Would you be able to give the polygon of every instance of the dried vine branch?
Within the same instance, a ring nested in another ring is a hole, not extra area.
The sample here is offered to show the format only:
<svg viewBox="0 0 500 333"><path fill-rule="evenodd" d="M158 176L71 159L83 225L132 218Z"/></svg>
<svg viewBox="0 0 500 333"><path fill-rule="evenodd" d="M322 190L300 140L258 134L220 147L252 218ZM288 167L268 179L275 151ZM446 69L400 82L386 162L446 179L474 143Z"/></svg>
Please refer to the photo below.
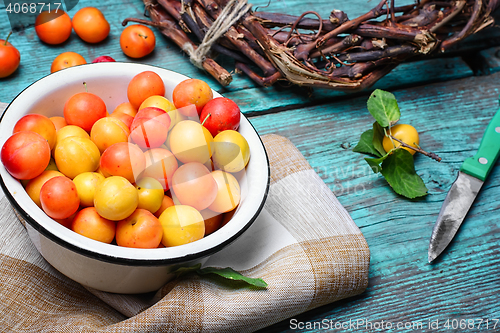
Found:
<svg viewBox="0 0 500 333"><path fill-rule="evenodd" d="M425 151L419 147L415 147L411 146L400 140L391 135L390 134L390 138L400 143L401 146L413 150L422 154L437 161L437 162L441 162L442 158L440 157L436 154L432 152L429 152Z"/></svg>
<svg viewBox="0 0 500 333"><path fill-rule="evenodd" d="M262 86L269 86L281 79L298 85L345 90L360 90L373 84L403 61L418 55L426 56L445 51L469 36L495 24L490 14L500 6L500 0L415 0L415 4L397 7L394 0L381 0L379 4L359 17L351 19L341 10L332 10L328 19L322 19L317 12L308 11L297 17L286 14L248 11L211 46L213 54L221 54L235 60L235 68ZM139 22L157 27L159 31L175 43L188 54L197 48L222 11L228 4L229 0L143 0L150 20L130 19L124 20ZM201 66L223 85L228 85L232 79L230 73L207 55Z"/></svg>

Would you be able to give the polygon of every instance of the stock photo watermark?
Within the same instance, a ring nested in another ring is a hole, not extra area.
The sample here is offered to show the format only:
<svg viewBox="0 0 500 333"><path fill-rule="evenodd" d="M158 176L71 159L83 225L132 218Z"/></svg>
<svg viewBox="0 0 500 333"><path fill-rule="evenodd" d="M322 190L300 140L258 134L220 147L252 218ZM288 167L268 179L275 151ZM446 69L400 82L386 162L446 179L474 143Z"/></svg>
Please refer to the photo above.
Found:
<svg viewBox="0 0 500 333"><path fill-rule="evenodd" d="M14 31L20 31L38 24L46 23L48 19L53 19L62 14L72 9L78 4L78 0L59 0L51 1L29 0L4 0L5 9L4 9L8 17L11 28ZM49 18L36 21L37 17L43 12L48 12L56 14Z"/></svg>
<svg viewBox="0 0 500 333"><path fill-rule="evenodd" d="M410 332L419 330L432 331L445 330L468 331L494 331L500 328L500 319L482 318L472 318L468 319L462 318L430 319L426 320L402 321L371 320L364 318L352 319L348 321L338 321L326 319L319 321L302 321L292 318L289 322L289 329L298 331L305 330L336 331L357 331L361 332L372 331L402 331Z"/></svg>
<svg viewBox="0 0 500 333"><path fill-rule="evenodd" d="M337 196L350 194L361 195L367 191L373 182L380 178L375 174L369 165L349 165L344 167L322 166L313 167L313 169L320 177L324 181L328 183L333 182L329 186Z"/></svg>
<svg viewBox="0 0 500 333"><path fill-rule="evenodd" d="M378 175L374 173L369 165L362 165L356 166L350 165L345 167L323 166L316 166L309 170L301 170L305 172L315 172L319 177L318 179L308 178L306 182L298 176L296 181L301 183L296 186L302 189L301 194L316 197L326 197L332 193L336 196L347 195L362 195L372 187L374 182L380 179ZM286 185L281 186L277 185L270 188L270 194L279 197L284 197L297 195ZM288 174L289 170L279 171L281 170L271 170L271 174L278 175L283 173ZM323 181L328 187L320 186Z"/></svg>

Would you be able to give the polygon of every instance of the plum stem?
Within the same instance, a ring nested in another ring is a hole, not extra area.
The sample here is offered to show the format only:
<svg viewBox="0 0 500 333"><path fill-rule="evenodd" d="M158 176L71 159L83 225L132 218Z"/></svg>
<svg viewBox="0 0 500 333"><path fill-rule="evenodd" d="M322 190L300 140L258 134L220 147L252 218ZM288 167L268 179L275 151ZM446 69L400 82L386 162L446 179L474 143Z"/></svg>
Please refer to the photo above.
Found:
<svg viewBox="0 0 500 333"><path fill-rule="evenodd" d="M402 147L405 147L413 150L431 158L439 162L443 159L436 154L431 152L427 152L422 149L419 147L417 148L405 143L405 142L396 138L391 135L389 135L390 138L400 143Z"/></svg>
<svg viewBox="0 0 500 333"><path fill-rule="evenodd" d="M206 121L211 115L211 113L208 113L208 114L205 118L201 124L203 126Z"/></svg>
<svg viewBox="0 0 500 333"><path fill-rule="evenodd" d="M12 31L10 31L4 43L4 46L8 46L7 45L8 40L12 33Z"/></svg>

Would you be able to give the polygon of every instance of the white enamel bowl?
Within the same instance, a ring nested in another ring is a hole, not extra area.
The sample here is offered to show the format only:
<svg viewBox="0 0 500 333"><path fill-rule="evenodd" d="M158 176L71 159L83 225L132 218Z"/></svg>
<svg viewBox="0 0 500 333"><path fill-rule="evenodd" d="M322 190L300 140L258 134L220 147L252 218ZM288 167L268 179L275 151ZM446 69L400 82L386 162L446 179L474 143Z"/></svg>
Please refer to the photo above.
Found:
<svg viewBox="0 0 500 333"><path fill-rule="evenodd" d="M241 181L242 193L242 200L230 222L217 231L198 241L177 247L153 249L138 249L121 247L92 240L73 232L50 218L31 200L19 182L15 179L0 164L0 185L20 218L24 219L30 238L43 257L60 272L83 285L99 290L116 293L143 293L157 290L172 278L172 272L180 266L186 266L202 263L212 254L221 250L245 232L259 214L264 204L269 189L269 163L262 141L248 120L242 114L239 132L248 140L251 156L245 175ZM166 88L166 97L171 99L173 88L187 77L171 71L146 65L127 63L98 63L74 67L51 74L32 84L17 96L6 109L0 121L0 146L8 139L17 120L29 113L38 113L50 116L62 115L64 103L74 94L84 90L82 83L86 82L89 92L94 93L102 98L110 112L119 104L127 100L126 92L128 83L136 74L148 70L154 71L162 77ZM219 96L214 90L214 96Z"/></svg>

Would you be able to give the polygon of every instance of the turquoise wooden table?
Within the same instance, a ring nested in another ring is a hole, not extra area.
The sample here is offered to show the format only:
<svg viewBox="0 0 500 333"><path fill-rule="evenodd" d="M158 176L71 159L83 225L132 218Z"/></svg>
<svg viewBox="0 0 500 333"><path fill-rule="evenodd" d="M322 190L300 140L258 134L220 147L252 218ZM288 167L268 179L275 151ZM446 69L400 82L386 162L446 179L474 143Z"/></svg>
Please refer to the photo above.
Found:
<svg viewBox="0 0 500 333"><path fill-rule="evenodd" d="M365 236L371 251L371 263L368 289L359 296L331 304L269 327L261 332L291 331L316 332L337 322L345 326L338 331L451 331L465 322L467 331L500 331L500 321L494 330L492 324L500 320L500 162L492 172L457 235L446 251L432 265L427 262L428 242L442 202L464 159L475 154L486 126L499 107L500 77L500 32L494 28L467 39L460 46L439 58L411 62L401 65L371 88L356 94L278 85L268 88L259 87L243 75L236 74L230 86L222 87L208 75L194 67L180 50L156 31L157 45L154 53L140 61L206 80L214 89L237 102L260 134L273 133L287 137L295 144L349 212ZM443 160L439 163L423 156L415 157L416 170L429 189L429 194L421 200L408 200L395 194L380 175L374 174L360 155L352 152L362 132L371 126L372 120L366 108L367 98L374 88L381 88L395 93L402 111L402 123L412 123L420 133L421 147L442 156ZM12 34L10 41L21 51L21 65L13 76L0 80L0 101L8 103L28 85L49 73L52 60L63 51L77 51L89 61L100 55L107 55L124 62L136 62L122 54L118 44L122 20L127 17L143 18L144 6L140 0L110 0L99 3L83 0L69 12L70 16L84 6L98 6L111 24L111 35L104 41L95 45L84 43L73 33L68 41L58 46L49 46L39 42L33 28ZM347 2L288 0L272 0L266 10L298 15L313 8L326 18L333 8L342 9L354 18L374 5L361 0ZM5 37L10 30L4 6L0 5L0 36ZM232 61L222 58L221 63L227 68L232 67ZM267 6L267 0L253 2L254 6ZM386 329L390 322L394 329ZM440 329L433 330L437 323Z"/></svg>

